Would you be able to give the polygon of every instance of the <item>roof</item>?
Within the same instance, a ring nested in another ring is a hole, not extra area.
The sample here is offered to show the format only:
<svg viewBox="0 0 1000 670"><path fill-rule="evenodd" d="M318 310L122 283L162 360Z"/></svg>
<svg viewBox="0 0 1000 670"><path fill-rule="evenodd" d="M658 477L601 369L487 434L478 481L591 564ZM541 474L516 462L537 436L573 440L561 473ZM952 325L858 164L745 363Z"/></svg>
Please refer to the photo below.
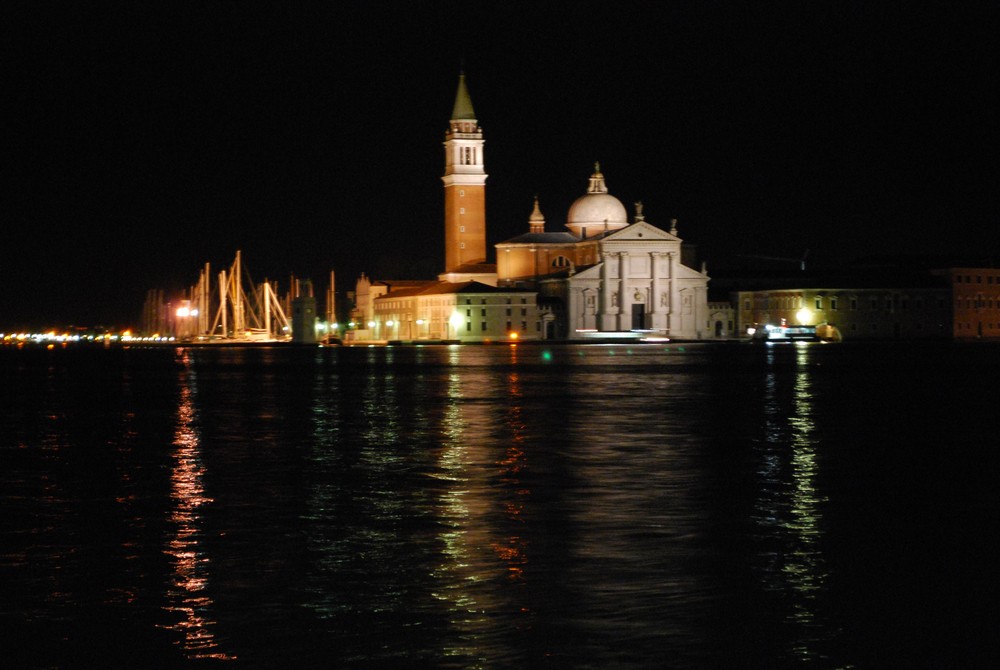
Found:
<svg viewBox="0 0 1000 670"><path fill-rule="evenodd" d="M371 280L371 285L383 285L389 288L390 291L396 291L401 289L426 286L426 285L437 282L434 280L416 280L400 279L398 280L392 279L386 280Z"/></svg>
<svg viewBox="0 0 1000 670"><path fill-rule="evenodd" d="M541 233L526 233L504 241L501 244L509 243L514 244L563 244L581 242L580 238L568 232L545 232Z"/></svg>
<svg viewBox="0 0 1000 670"><path fill-rule="evenodd" d="M441 274L491 274L496 273L497 269L496 264L482 263L466 263Z"/></svg>
<svg viewBox="0 0 1000 670"><path fill-rule="evenodd" d="M422 286L413 286L395 290L377 299L382 300L404 297L459 294L512 293L519 293L534 292L521 289L499 288L475 281L466 281L464 282L436 282L426 283Z"/></svg>
<svg viewBox="0 0 1000 670"><path fill-rule="evenodd" d="M453 120L476 120L476 116L472 104L465 81L465 75L463 71L459 77L458 88L451 118Z"/></svg>

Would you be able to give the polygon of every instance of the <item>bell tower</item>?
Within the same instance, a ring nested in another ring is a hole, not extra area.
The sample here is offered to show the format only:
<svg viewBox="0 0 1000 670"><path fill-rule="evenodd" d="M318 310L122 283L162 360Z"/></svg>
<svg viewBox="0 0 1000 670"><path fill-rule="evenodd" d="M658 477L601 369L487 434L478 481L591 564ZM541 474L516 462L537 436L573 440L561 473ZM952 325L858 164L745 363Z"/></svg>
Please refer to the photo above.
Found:
<svg viewBox="0 0 1000 670"><path fill-rule="evenodd" d="M445 172L443 177L445 200L445 272L453 272L467 264L486 263L485 205L485 183L487 176L484 169L483 150L484 143L482 131L478 124L466 85L464 71L460 75L455 102L444 144L445 154Z"/></svg>

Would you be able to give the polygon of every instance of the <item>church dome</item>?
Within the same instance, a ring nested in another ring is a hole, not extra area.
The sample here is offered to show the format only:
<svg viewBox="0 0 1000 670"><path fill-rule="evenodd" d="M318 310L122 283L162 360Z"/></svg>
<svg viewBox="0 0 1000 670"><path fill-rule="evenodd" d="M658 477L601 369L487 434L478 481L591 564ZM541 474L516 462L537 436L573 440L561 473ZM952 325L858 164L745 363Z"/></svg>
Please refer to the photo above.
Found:
<svg viewBox="0 0 1000 670"><path fill-rule="evenodd" d="M628 226L626 209L618 199L608 193L603 176L597 163L594 173L591 177L587 193L579 198L570 206L567 218L567 227L579 237L590 237L602 233L606 229L615 230Z"/></svg>

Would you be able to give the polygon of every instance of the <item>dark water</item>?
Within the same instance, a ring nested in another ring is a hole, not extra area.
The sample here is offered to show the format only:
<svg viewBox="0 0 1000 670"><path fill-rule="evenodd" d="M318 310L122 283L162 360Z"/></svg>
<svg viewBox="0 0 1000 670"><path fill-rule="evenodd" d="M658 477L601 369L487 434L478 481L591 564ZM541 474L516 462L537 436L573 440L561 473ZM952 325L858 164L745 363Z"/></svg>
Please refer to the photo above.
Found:
<svg viewBox="0 0 1000 670"><path fill-rule="evenodd" d="M0 542L0 619L4 667L143 667L221 665L256 667L996 667L1000 626L996 552L1000 347L945 345L507 346L344 349L0 349Z"/></svg>

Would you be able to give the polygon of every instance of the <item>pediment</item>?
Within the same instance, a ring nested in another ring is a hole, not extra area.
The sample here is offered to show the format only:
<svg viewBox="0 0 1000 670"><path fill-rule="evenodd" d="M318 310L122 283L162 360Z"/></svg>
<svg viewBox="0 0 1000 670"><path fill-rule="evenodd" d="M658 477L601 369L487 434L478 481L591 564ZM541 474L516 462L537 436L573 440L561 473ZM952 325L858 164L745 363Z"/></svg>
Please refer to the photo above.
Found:
<svg viewBox="0 0 1000 670"><path fill-rule="evenodd" d="M679 238L661 229L643 221L634 223L626 227L612 233L603 238L601 242L607 242L611 241L620 242L667 241L679 241Z"/></svg>

